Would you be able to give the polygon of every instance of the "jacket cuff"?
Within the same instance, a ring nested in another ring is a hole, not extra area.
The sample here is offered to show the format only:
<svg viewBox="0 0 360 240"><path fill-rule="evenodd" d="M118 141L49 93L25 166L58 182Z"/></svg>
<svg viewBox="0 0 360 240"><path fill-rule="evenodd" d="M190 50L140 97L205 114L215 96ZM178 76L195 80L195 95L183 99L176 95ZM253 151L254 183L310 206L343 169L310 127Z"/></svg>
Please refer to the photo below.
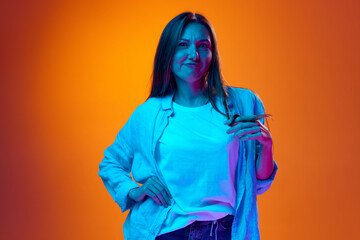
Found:
<svg viewBox="0 0 360 240"><path fill-rule="evenodd" d="M274 163L274 169L272 173L269 178L262 180L256 178L257 184L256 183L257 191L257 195L260 195L267 191L270 187L272 183L273 182L278 169L277 163L273 159Z"/></svg>
<svg viewBox="0 0 360 240"><path fill-rule="evenodd" d="M135 181L131 180L131 181L122 182L118 188L116 189L115 190L116 194L115 192L116 203L120 206L121 210L122 213L128 210L133 207L136 202L137 201L131 200L133 199L128 198L128 194L131 189L135 188L140 187Z"/></svg>

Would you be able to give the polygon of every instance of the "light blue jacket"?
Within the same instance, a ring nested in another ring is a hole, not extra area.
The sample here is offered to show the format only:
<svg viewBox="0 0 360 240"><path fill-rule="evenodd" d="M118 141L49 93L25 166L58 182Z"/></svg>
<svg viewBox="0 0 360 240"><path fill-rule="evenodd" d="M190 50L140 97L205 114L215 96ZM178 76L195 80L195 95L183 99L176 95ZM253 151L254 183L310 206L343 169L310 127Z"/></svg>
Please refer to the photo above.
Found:
<svg viewBox="0 0 360 240"><path fill-rule="evenodd" d="M154 153L156 144L166 127L173 112L172 103L174 93L163 97L152 97L137 107L121 130L119 131L113 144L106 148L104 152L104 158L100 164L98 173L107 189L116 203L120 206L122 213L130 209L123 226L124 240L155 240L167 213L174 204L174 199L170 200L172 205L167 208L155 202L152 198L148 197L143 201L135 202L127 197L128 193L132 188L141 187L137 183L144 184L149 177L157 176L163 185L167 186L155 160ZM278 167L274 160L275 167L271 176L265 180L256 179L255 168L255 145L261 144L255 140L239 141L239 153L242 160L237 166L235 215L232 227L232 235L231 240L260 239L257 202L257 195L262 194L270 188L276 174ZM230 96L227 100L230 114L251 115L264 114L264 106L258 96L248 89L231 87L226 86L227 90ZM222 104L218 97L215 104ZM130 171L135 181L130 176ZM264 125L264 119L260 120Z"/></svg>

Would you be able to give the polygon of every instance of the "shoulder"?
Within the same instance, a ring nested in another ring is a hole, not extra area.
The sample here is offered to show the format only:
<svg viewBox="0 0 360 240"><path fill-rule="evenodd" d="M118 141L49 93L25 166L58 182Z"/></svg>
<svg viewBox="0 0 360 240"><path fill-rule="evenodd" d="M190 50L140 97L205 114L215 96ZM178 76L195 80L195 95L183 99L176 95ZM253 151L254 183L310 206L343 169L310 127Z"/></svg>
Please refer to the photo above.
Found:
<svg viewBox="0 0 360 240"><path fill-rule="evenodd" d="M151 118L153 115L158 113L158 112L161 108L162 102L162 98L160 97L151 97L141 104L137 106L132 115L136 116L136 119Z"/></svg>
<svg viewBox="0 0 360 240"><path fill-rule="evenodd" d="M252 91L249 89L240 87L230 86L226 86L227 90L233 92L235 94L240 95L248 94Z"/></svg>
<svg viewBox="0 0 360 240"><path fill-rule="evenodd" d="M149 97L144 103L140 104L137 108L144 113L151 112L153 112L159 109L160 110L162 106L164 101L165 101L165 97Z"/></svg>
<svg viewBox="0 0 360 240"><path fill-rule="evenodd" d="M226 86L227 91L233 98L237 100L247 101L252 101L254 102L258 96L255 92L250 89L239 87L230 86Z"/></svg>

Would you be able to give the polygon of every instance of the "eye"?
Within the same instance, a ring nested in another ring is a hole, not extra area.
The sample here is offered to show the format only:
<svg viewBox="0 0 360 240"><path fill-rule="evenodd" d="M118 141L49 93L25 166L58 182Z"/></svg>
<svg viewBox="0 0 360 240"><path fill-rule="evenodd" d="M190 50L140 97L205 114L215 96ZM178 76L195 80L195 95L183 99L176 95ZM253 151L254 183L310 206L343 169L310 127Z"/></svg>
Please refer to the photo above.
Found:
<svg viewBox="0 0 360 240"><path fill-rule="evenodd" d="M202 44L199 46L205 46L205 48L208 48L208 45L206 44Z"/></svg>
<svg viewBox="0 0 360 240"><path fill-rule="evenodd" d="M178 46L184 46L188 45L184 42L182 42L178 44L180 45Z"/></svg>

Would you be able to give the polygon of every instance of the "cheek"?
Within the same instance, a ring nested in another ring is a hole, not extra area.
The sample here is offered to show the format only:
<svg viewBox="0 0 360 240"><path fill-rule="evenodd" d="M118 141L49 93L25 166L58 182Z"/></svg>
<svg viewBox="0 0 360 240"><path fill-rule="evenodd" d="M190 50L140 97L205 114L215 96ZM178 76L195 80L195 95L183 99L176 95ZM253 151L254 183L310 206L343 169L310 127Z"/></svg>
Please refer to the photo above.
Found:
<svg viewBox="0 0 360 240"><path fill-rule="evenodd" d="M211 52L207 54L204 56L204 66L206 69L210 66L212 59L212 54Z"/></svg>
<svg viewBox="0 0 360 240"><path fill-rule="evenodd" d="M173 70L180 71L186 58L186 56L183 56L179 54L175 54L174 57L172 66Z"/></svg>
<svg viewBox="0 0 360 240"><path fill-rule="evenodd" d="M212 52L203 52L202 57L201 57L204 61L204 63L208 63L211 62L212 58Z"/></svg>
<svg viewBox="0 0 360 240"><path fill-rule="evenodd" d="M209 52L208 57L207 55L208 62L210 65L212 58L212 52Z"/></svg>

